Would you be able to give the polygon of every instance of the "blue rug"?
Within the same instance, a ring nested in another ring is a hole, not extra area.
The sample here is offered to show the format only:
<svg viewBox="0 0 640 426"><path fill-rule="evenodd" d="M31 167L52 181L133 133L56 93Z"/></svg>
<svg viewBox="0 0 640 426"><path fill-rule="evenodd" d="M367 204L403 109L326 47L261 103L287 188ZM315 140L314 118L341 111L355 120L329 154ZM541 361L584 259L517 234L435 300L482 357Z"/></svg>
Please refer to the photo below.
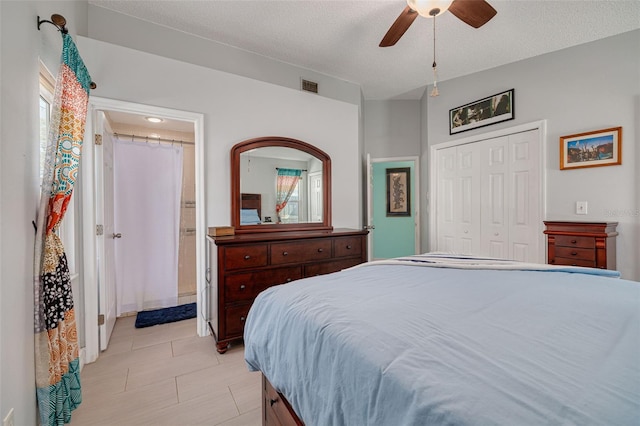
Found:
<svg viewBox="0 0 640 426"><path fill-rule="evenodd" d="M138 312L135 324L135 328L141 328L184 320L188 319L195 318L197 314L197 307L196 303L191 303L174 307Z"/></svg>

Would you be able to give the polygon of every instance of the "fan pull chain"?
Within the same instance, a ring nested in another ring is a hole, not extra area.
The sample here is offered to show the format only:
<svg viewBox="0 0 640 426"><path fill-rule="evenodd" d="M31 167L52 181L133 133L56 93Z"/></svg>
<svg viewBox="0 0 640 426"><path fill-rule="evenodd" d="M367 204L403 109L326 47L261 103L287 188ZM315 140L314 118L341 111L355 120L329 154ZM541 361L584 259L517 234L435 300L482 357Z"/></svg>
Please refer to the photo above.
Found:
<svg viewBox="0 0 640 426"><path fill-rule="evenodd" d="M437 76L436 53L436 27L435 23L436 21L436 17L437 16L433 15L433 62L432 67L433 71L434 83L433 88L430 95L431 97L435 97L439 96L439 92L437 86Z"/></svg>

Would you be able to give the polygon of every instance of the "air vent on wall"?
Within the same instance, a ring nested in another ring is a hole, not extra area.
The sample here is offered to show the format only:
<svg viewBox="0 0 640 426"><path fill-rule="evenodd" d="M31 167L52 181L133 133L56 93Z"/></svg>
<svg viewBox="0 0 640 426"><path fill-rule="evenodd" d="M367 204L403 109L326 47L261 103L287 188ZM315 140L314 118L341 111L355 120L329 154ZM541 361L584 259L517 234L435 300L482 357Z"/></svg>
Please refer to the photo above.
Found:
<svg viewBox="0 0 640 426"><path fill-rule="evenodd" d="M318 93L318 83L302 79L302 90L305 91L314 93Z"/></svg>

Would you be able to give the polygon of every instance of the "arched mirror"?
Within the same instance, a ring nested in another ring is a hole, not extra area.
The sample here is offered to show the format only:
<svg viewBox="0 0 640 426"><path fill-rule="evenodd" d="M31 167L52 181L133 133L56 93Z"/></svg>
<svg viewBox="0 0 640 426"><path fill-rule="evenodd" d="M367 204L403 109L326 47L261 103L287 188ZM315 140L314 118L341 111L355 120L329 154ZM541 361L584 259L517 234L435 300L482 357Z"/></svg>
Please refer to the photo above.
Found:
<svg viewBox="0 0 640 426"><path fill-rule="evenodd" d="M231 221L237 233L312 230L332 229L331 222L331 161L328 155L312 145L295 139L280 137L263 137L240 142L231 149Z"/></svg>

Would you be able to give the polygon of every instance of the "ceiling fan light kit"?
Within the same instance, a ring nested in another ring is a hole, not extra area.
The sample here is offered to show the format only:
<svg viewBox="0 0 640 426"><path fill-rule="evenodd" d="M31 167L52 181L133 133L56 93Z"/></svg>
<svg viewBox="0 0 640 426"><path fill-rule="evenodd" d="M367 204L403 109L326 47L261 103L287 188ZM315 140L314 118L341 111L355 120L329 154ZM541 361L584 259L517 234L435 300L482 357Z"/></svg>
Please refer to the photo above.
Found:
<svg viewBox="0 0 640 426"><path fill-rule="evenodd" d="M453 0L407 0L407 3L410 8L415 11L420 15L426 17L434 17L443 13L448 10Z"/></svg>

